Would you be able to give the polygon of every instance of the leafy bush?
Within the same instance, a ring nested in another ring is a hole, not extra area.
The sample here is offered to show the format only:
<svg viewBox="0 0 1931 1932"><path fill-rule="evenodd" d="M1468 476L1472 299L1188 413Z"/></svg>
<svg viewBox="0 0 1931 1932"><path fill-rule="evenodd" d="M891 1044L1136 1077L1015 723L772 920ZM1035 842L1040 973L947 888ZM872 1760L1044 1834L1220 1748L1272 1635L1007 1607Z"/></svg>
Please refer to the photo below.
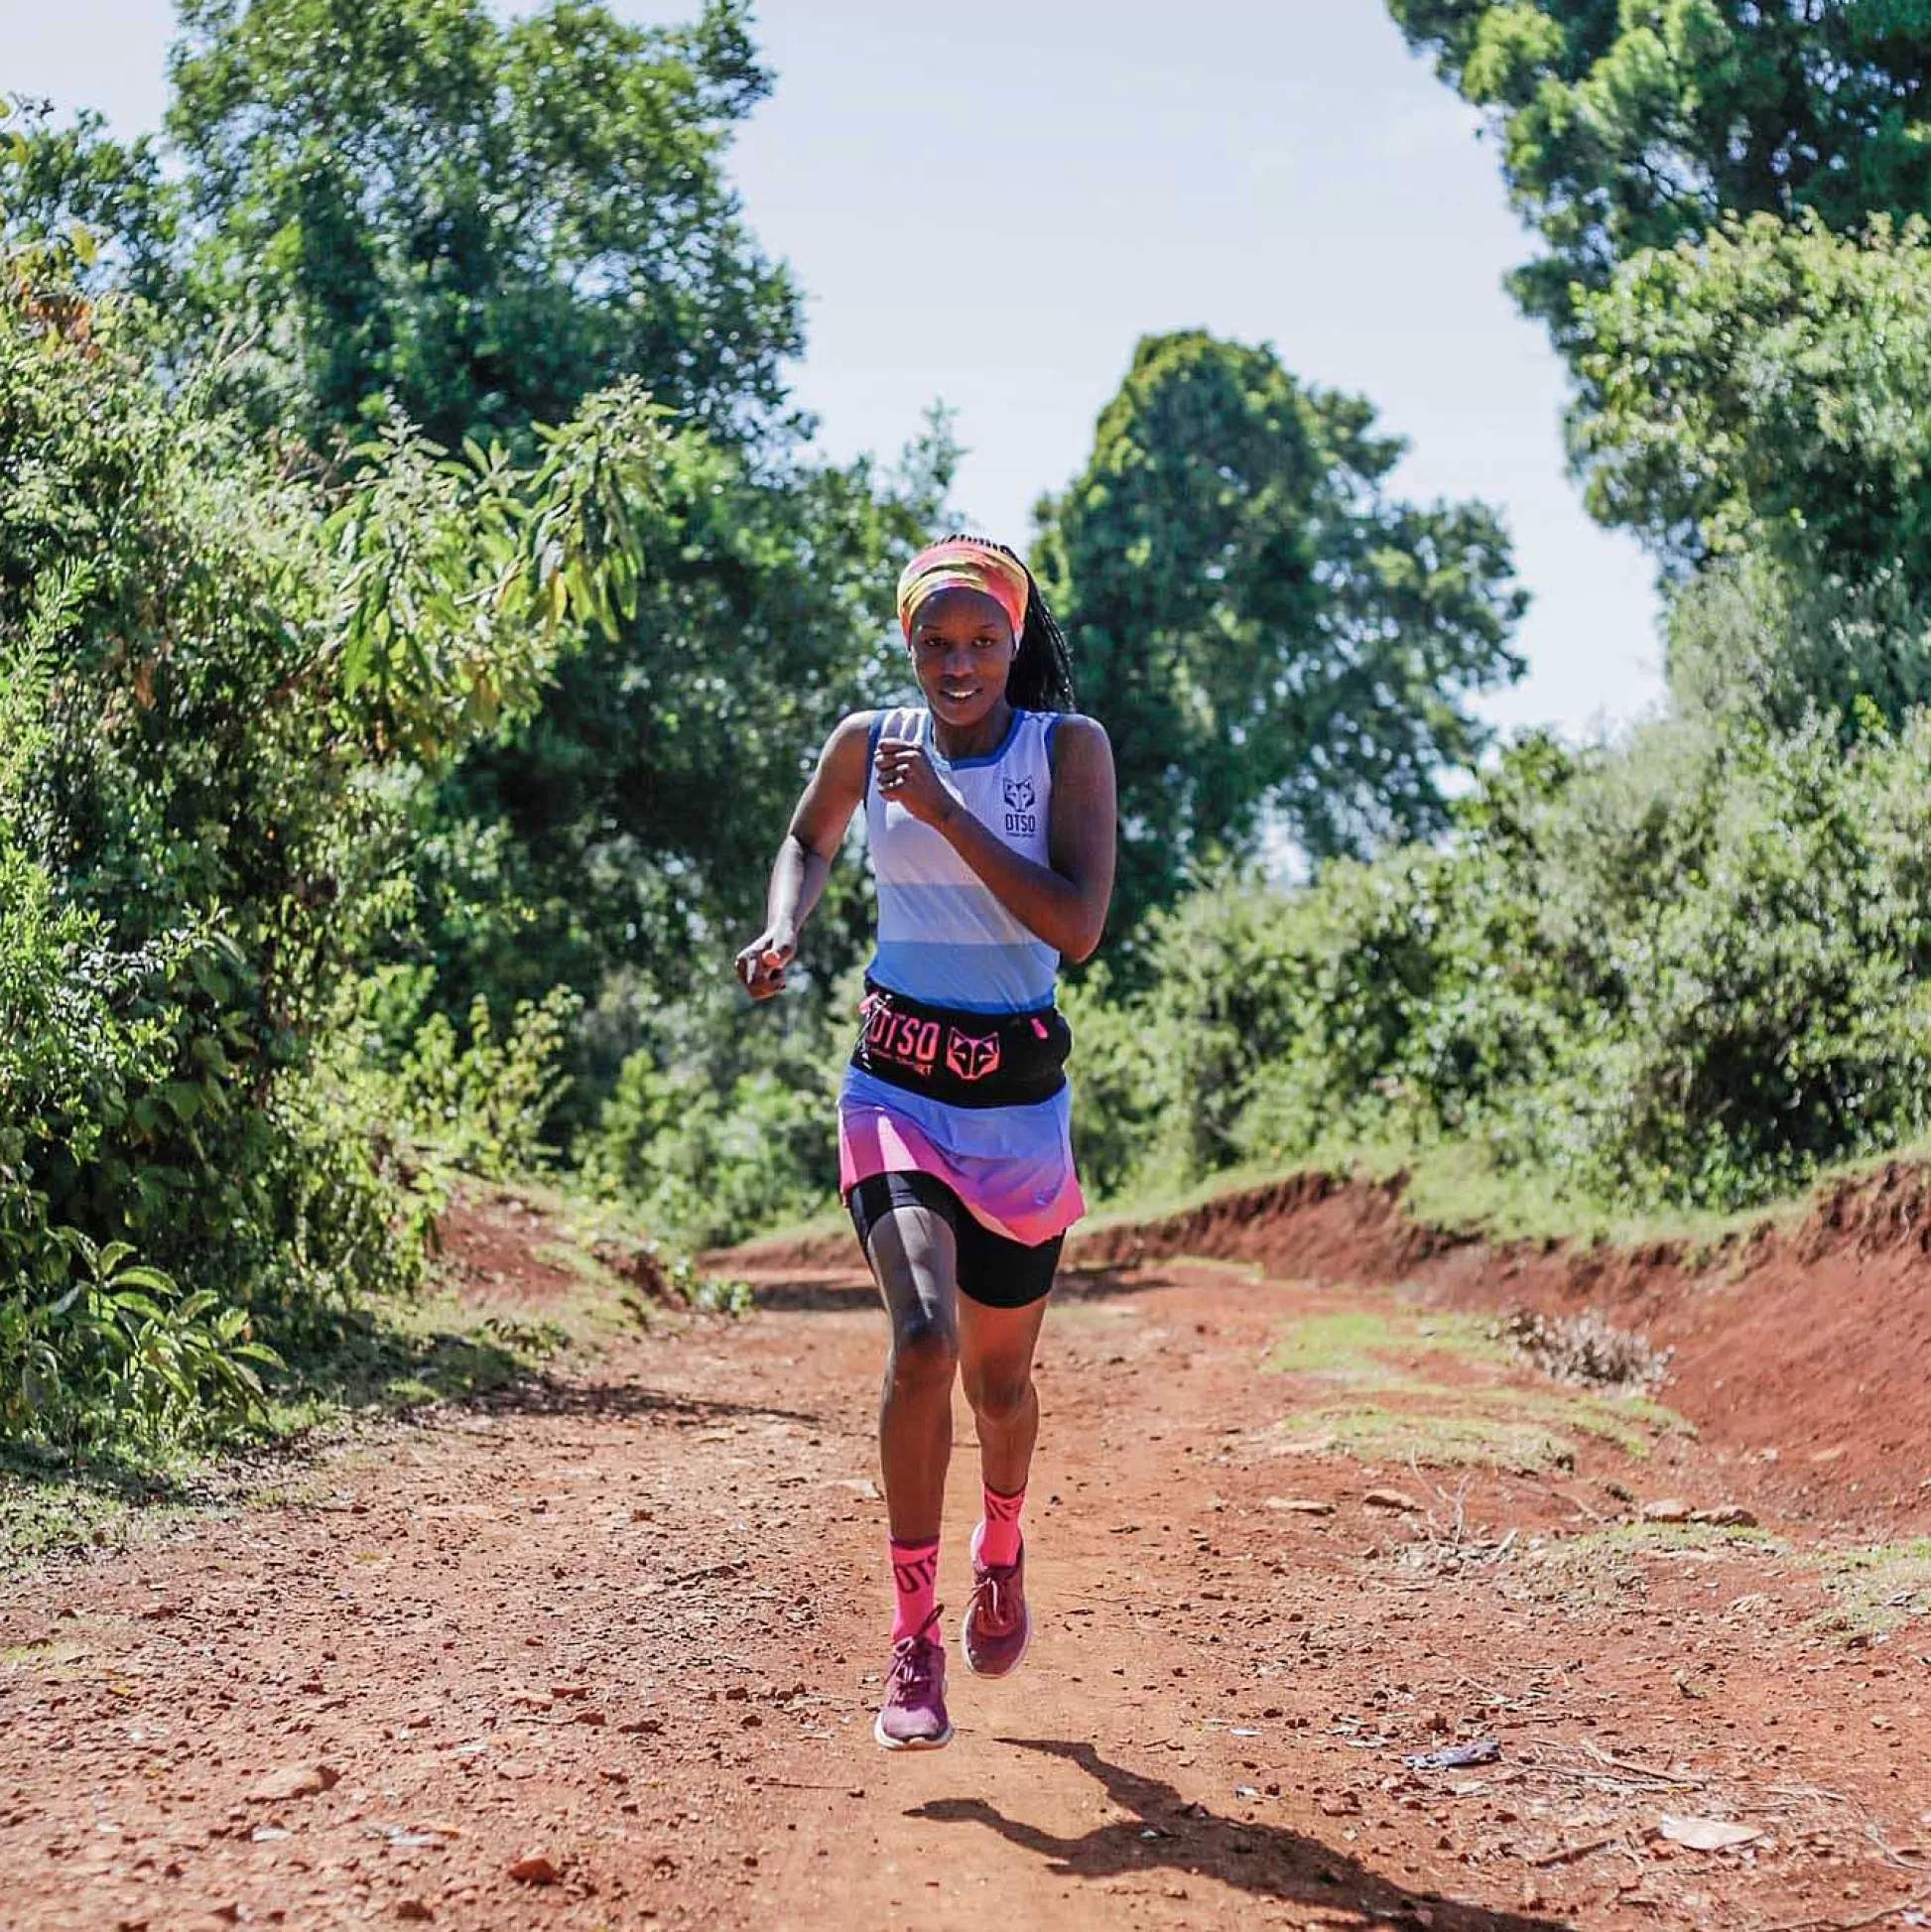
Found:
<svg viewBox="0 0 1931 1932"><path fill-rule="evenodd" d="M655 1041L626 1060L592 1129L579 1137L576 1151L585 1180L592 1188L628 1203L650 1224L695 1246L723 1243L837 1206L836 1094L850 1036L817 995L790 996L751 1027L742 1025L741 996L732 988L663 1017Z"/></svg>
<svg viewBox="0 0 1931 1932"><path fill-rule="evenodd" d="M1542 1176L1551 1191L1585 1201L1736 1208L1799 1184L1824 1164L1897 1144L1931 1116L1931 722L1923 713L1892 734L1871 714L1848 752L1831 715L1784 733L1743 717L1678 716L1641 728L1620 748L1573 755L1540 738L1521 742L1463 808L1449 850L1398 849L1369 864L1337 864L1299 892L1227 884L1185 903L1158 929L1147 989L1096 1028L1113 1045L1088 1106L1128 1098L1137 1163L1115 1118L1084 1129L1108 1182L1148 1171L1196 1176L1244 1160L1288 1161L1349 1144L1472 1141L1492 1164Z"/></svg>
<svg viewBox="0 0 1931 1932"><path fill-rule="evenodd" d="M570 1024L582 1002L569 987L557 987L539 1001L519 1001L500 1040L486 999L479 993L471 1004L466 1042L443 1013L431 1013L416 1031L395 1072L374 1078L400 1130L447 1161L487 1178L504 1179L543 1168L552 1156L543 1139L545 1127L568 1082L558 1067Z"/></svg>
<svg viewBox="0 0 1931 1932"><path fill-rule="evenodd" d="M422 1203L401 1186L392 1135L326 1053L328 1023L375 931L395 920L410 775L534 706L548 668L575 628L614 624L634 603L632 505L644 501L663 436L651 404L631 388L592 398L524 464L476 448L451 460L396 424L329 475L298 447L267 448L209 403L198 371L151 369L122 308L76 295L54 248L0 258L0 1320L20 1395L63 1389L61 1428L174 1437L233 1423L246 1406L249 1334L301 1334L313 1306L412 1281L422 1256ZM492 1145L514 1145L539 1097L517 1084L526 1056L507 1048L485 1070L511 1082L483 1116ZM84 1294L69 1293L69 1259L112 1255Z"/></svg>
<svg viewBox="0 0 1931 1932"><path fill-rule="evenodd" d="M42 1266L53 1263L60 1271L0 1303L0 1433L70 1445L108 1434L151 1448L226 1435L262 1417L265 1397L255 1364L280 1367L281 1356L251 1336L249 1315L204 1289L183 1297L170 1276L132 1262L133 1249L123 1242L98 1247L75 1229L61 1229L41 1244Z"/></svg>

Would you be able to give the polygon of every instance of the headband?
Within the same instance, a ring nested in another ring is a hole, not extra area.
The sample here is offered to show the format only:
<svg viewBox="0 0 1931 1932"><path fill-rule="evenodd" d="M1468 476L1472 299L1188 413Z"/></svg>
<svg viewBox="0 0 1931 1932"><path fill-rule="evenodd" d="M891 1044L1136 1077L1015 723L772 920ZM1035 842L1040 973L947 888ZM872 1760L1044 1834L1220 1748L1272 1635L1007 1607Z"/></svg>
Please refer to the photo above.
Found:
<svg viewBox="0 0 1931 1932"><path fill-rule="evenodd" d="M979 591L996 599L1008 617L1015 641L1023 631L1031 584L1024 564L983 542L955 537L933 545L913 558L900 577L896 600L901 623L909 639L916 609L929 597L943 590L963 587Z"/></svg>

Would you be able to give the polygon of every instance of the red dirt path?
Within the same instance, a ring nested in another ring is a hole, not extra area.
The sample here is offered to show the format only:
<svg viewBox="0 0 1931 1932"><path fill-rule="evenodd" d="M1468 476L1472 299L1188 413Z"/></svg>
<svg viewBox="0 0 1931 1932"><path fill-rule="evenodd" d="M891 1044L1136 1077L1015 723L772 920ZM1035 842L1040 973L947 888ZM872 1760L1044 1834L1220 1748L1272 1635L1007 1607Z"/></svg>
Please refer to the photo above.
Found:
<svg viewBox="0 0 1931 1932"><path fill-rule="evenodd" d="M1814 1625L1825 1600L1803 1548L1824 1533L1895 1537L1927 1525L1927 1279L1912 1209L1862 1196L1813 1228L1695 1276L1667 1256L1625 1264L1439 1246L1405 1226L1388 1198L1307 1183L1196 1226L1143 1233L1137 1265L1075 1271L1048 1321L1040 1381L1048 1421L1028 1513L1040 1638L1019 1678L987 1685L953 1669L954 1746L889 1758L868 1740L880 1667L881 1533L870 1423L881 1327L859 1274L765 1254L755 1315L669 1319L548 1378L324 1455L307 1499L196 1524L165 1543L44 1567L0 1600L0 1927L436 1924L451 1927L1175 1927L1406 1925L1451 1928L1902 1925L1931 1905L1931 1632L1923 1619L1863 1650ZM1592 1440L1574 1467L1530 1475L1369 1465L1314 1450L1284 1415L1335 1393L1318 1378L1262 1371L1265 1350L1301 1317L1395 1306L1389 1279L1412 1298L1493 1307L1599 1299L1680 1350L1665 1399L1703 1426L1640 1462ZM1666 1493L1751 1507L1788 1548L1626 1548L1569 1575L1537 1559ZM1761 1835L1741 1851L1695 1852L1656 1835L1664 1814L1738 1821ZM1497 1762L1462 1771L1410 1771L1403 1754L1479 1735L1500 1741ZM541 1298L491 1223L490 1287L522 1312ZM976 1497L964 1409L950 1519L963 1531ZM269 1797L267 1779L321 1767L327 1790ZM944 1595L962 1601L963 1533L947 1545ZM1174 1257L1183 1247L1244 1256L1274 1272ZM558 1883L509 1876L523 1857L549 1860ZM1370 1504L1370 1490L1401 1490L1418 1511Z"/></svg>

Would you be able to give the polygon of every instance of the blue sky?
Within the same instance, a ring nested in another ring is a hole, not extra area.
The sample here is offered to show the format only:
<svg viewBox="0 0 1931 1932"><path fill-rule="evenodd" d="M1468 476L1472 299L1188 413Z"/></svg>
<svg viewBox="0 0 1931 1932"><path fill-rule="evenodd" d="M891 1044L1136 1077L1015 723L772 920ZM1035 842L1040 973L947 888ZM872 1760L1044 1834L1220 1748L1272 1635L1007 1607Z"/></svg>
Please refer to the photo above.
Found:
<svg viewBox="0 0 1931 1932"><path fill-rule="evenodd" d="M878 0L763 0L758 31L778 88L739 140L732 165L753 230L791 264L809 299L808 350L794 377L831 452L897 451L934 400L952 406L966 454L956 499L983 527L1023 543L1033 501L1075 474L1140 333L1190 326L1271 344L1301 378L1365 393L1411 448L1396 484L1415 497L1480 495L1501 507L1535 604L1518 638L1530 675L1483 708L1500 724L1553 723L1572 735L1631 718L1661 695L1653 574L1633 543L1590 524L1560 457L1563 373L1539 330L1515 315L1499 279L1528 249L1476 119L1406 49L1377 0L977 0L967 9ZM44 9L11 0L0 87L100 108L121 133L157 125L173 15L169 0L70 0ZM614 0L618 13L646 23L686 17L697 0ZM939 249L956 237L971 266L939 266Z"/></svg>

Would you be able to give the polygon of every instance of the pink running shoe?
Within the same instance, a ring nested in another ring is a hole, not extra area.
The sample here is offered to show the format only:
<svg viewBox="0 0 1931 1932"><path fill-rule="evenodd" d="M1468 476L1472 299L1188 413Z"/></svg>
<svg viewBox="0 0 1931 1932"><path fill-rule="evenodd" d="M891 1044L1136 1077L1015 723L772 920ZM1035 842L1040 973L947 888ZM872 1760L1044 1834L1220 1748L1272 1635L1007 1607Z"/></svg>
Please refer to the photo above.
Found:
<svg viewBox="0 0 1931 1932"><path fill-rule="evenodd" d="M894 1643L892 1664L886 1680L885 1698L874 1724L874 1739L887 1750L937 1749L950 1742L955 1733L945 1706L946 1662L943 1641L932 1634L939 1625L941 1610L937 1606L919 1632Z"/></svg>
<svg viewBox="0 0 1931 1932"><path fill-rule="evenodd" d="M984 1566L977 1561L975 1533L972 1558L973 1589L961 1625L962 1652L969 1671L984 1677L1003 1677L1018 1668L1028 1650L1033 1627L1024 1593L1024 1546L1010 1565Z"/></svg>

